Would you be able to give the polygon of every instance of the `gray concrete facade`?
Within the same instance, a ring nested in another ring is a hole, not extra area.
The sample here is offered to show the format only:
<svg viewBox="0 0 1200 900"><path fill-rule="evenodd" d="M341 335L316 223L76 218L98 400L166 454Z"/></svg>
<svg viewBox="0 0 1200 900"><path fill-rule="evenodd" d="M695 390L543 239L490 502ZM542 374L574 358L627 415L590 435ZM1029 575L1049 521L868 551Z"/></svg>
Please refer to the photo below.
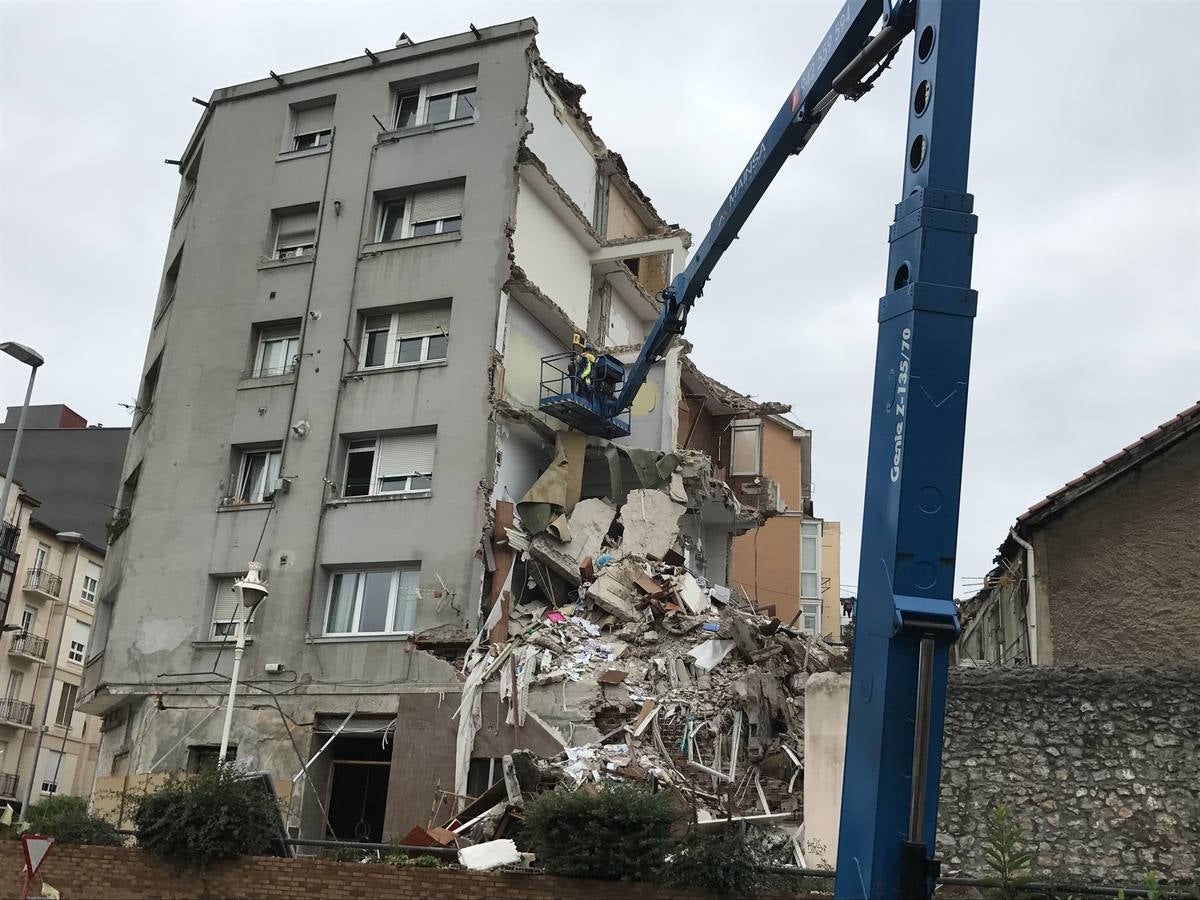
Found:
<svg viewBox="0 0 1200 900"><path fill-rule="evenodd" d="M654 302L628 271L612 265L613 254L639 256L627 233L612 251L597 229L611 181L600 165L607 152L586 123L571 85L539 62L530 19L297 72L216 91L180 163L182 179L128 452L82 698L85 710L105 715L96 794L134 790L131 778L185 768L195 749L218 743L233 640L214 634L212 611L222 579L244 573L250 560L262 562L272 589L251 626L232 738L238 756L271 773L289 802L289 826L306 836L325 837L332 750L300 778L300 757L313 753L346 716L392 754L384 833L393 838L426 821L437 782L454 762L453 722L461 680L452 658L475 632L488 583L486 552L496 499L520 497L547 463L547 438L558 425L536 413L536 386L516 403L515 387L536 377L536 355L562 348L572 329L586 334L596 284L613 281L640 305L620 332L636 331L654 317ZM339 570L383 570L420 568L415 622L401 633L325 634L332 579ZM349 441L366 437L437 432L430 489L401 495L344 497ZM446 358L409 366L363 369L364 319L382 311L435 318L449 338ZM382 202L419 190L462 188L461 230L382 241ZM447 81L475 86L474 114L455 121L391 130L398 95ZM240 498L240 463L246 452L280 450L279 489L268 503ZM315 209L315 252L275 260L275 232L283 216ZM649 219L647 253L683 255L687 233L671 233L638 190L625 187L625 204ZM295 367L283 373L259 372L259 336L282 325L296 331ZM286 150L298 114L333 101L329 136L310 148ZM515 734L502 717L487 739L489 757L516 746L555 746L534 726ZM534 132L551 158L535 164L521 155ZM674 412L673 388L665 385L649 416ZM520 184L542 193L518 213ZM659 424L653 443L671 450L674 434ZM540 118L532 123L530 93L541 86ZM573 269L557 262L559 239ZM536 283L517 262L557 287Z"/></svg>

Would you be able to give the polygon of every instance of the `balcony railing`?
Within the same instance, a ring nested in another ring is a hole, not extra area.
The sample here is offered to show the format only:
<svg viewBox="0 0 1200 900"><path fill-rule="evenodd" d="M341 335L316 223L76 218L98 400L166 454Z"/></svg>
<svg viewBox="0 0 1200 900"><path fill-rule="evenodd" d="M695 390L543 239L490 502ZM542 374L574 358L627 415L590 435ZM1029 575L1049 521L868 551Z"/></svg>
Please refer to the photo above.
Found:
<svg viewBox="0 0 1200 900"><path fill-rule="evenodd" d="M3 521L0 525L0 551L4 551L10 553L16 553L17 545L19 541L21 529L16 525Z"/></svg>
<svg viewBox="0 0 1200 900"><path fill-rule="evenodd" d="M0 773L0 797L14 798L17 796L18 776L13 773Z"/></svg>
<svg viewBox="0 0 1200 900"><path fill-rule="evenodd" d="M26 726L32 723L34 708L32 704L12 698L2 698L0 702L0 721Z"/></svg>
<svg viewBox="0 0 1200 900"><path fill-rule="evenodd" d="M42 568L32 568L27 571L24 587L31 590L36 590L50 595L56 598L60 595L62 580L60 576Z"/></svg>
<svg viewBox="0 0 1200 900"><path fill-rule="evenodd" d="M9 650L10 653L23 655L40 660L45 660L49 643L47 639L30 633L17 633L12 638Z"/></svg>

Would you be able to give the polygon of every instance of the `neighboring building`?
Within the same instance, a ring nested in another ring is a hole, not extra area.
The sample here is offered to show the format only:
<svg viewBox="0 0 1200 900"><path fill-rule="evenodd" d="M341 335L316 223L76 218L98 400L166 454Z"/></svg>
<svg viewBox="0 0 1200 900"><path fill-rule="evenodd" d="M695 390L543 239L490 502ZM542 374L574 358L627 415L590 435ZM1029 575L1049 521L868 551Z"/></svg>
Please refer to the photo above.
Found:
<svg viewBox="0 0 1200 900"><path fill-rule="evenodd" d="M288 802L288 827L306 837L396 838L427 820L438 790L454 786L460 661L514 562L503 523L554 457L563 425L537 412L541 358L569 348L573 332L631 360L659 310L654 294L685 261L690 235L665 221L592 129L578 102L584 90L543 64L534 42L536 22L526 19L217 90L180 161L181 182L118 501L82 707L105 718L96 791L136 791L140 776L198 765L216 755L239 605L232 584L252 559L263 563L272 591L255 615L241 672L247 683L232 722L233 753L272 774ZM716 582L725 581L732 535L752 528L774 509L739 501L727 485L696 476L707 492L680 521L689 560ZM648 465L677 449L686 366L678 345L654 368L632 408L632 435L619 443ZM514 731L490 685L472 755L469 786L487 785L499 772L498 758L518 746L559 749L539 718ZM585 498L599 496L635 464L595 442L574 449ZM563 684L561 713L581 709L584 684Z"/></svg>
<svg viewBox="0 0 1200 900"><path fill-rule="evenodd" d="M734 539L730 583L744 590L759 608L810 633L840 641L841 627L839 603L840 551L840 524L823 521L813 515L811 472L812 432L786 417L776 404L756 409L752 407L730 416L723 431L723 443L716 452L728 469L730 483L741 498L768 495L777 514L759 528Z"/></svg>
<svg viewBox="0 0 1200 900"><path fill-rule="evenodd" d="M44 520L79 532L95 546L106 546L106 531L116 500L130 429L88 425L87 420L63 404L30 406L14 476L41 502L41 516ZM7 419L0 424L0 461L8 461L21 407L7 407Z"/></svg>
<svg viewBox="0 0 1200 900"><path fill-rule="evenodd" d="M984 588L962 606L963 630L955 650L959 663L1067 665L1174 662L1200 662L1200 595L1195 574L1200 568L1200 406L1196 404L1078 477L1022 513L997 552L995 568L987 575Z"/></svg>
<svg viewBox="0 0 1200 900"><path fill-rule="evenodd" d="M56 533L72 529L66 521L50 524L43 519L44 506L14 481L0 532L0 602L7 604L9 625L21 628L0 636L0 793L0 801L19 811L29 777L34 777L32 802L55 794L90 795L99 744L100 720L75 710L104 560L104 549L86 540L75 545L58 540ZM36 773L33 766L33 744L48 691L51 696L46 729ZM57 672L51 685L49 666L56 650L59 654Z"/></svg>

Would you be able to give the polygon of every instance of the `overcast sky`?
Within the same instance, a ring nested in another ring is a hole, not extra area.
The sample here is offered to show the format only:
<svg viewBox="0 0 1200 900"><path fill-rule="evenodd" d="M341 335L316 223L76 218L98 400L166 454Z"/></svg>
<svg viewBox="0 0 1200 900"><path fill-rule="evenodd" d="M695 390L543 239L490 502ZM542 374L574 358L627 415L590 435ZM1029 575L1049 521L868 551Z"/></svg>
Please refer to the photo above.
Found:
<svg viewBox="0 0 1200 900"><path fill-rule="evenodd" d="M776 3L635 2L247 3L30 3L0 0L0 338L27 342L46 355L34 402L65 402L95 423L126 425L143 358L179 178L162 160L180 156L201 110L189 101L220 87L392 46L401 30L420 40L533 15L540 21L539 46L548 62L588 89L583 104L600 136L626 159L633 175L664 216L702 237L712 215L838 10L838 0ZM970 184L980 219L973 280L980 296L972 369L958 561L960 596L983 572L1018 512L1197 400L1200 387L1200 2L985 0L981 23ZM701 369L744 393L793 404L796 417L814 431L815 512L843 522L843 586L856 584L877 299L884 291L888 225L899 194L911 41L875 89L858 104L839 103L810 147L786 167L721 265L691 318L688 336ZM0 400L19 404L25 375L18 363L0 359Z"/></svg>

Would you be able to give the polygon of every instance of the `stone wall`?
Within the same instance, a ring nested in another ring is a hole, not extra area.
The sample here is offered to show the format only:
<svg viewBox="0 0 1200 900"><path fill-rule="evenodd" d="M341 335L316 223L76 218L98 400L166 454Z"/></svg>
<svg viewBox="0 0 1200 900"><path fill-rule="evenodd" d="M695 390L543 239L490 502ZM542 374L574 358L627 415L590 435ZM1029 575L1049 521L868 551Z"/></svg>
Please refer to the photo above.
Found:
<svg viewBox="0 0 1200 900"><path fill-rule="evenodd" d="M1138 882L1150 868L1186 882L1200 867L1200 668L1109 666L1092 668L1056 667L952 670L946 725L938 845L945 872L985 873L982 848L990 809L998 800L1009 804L1029 847L1037 852L1036 866L1041 873L1069 874L1107 882Z"/></svg>

